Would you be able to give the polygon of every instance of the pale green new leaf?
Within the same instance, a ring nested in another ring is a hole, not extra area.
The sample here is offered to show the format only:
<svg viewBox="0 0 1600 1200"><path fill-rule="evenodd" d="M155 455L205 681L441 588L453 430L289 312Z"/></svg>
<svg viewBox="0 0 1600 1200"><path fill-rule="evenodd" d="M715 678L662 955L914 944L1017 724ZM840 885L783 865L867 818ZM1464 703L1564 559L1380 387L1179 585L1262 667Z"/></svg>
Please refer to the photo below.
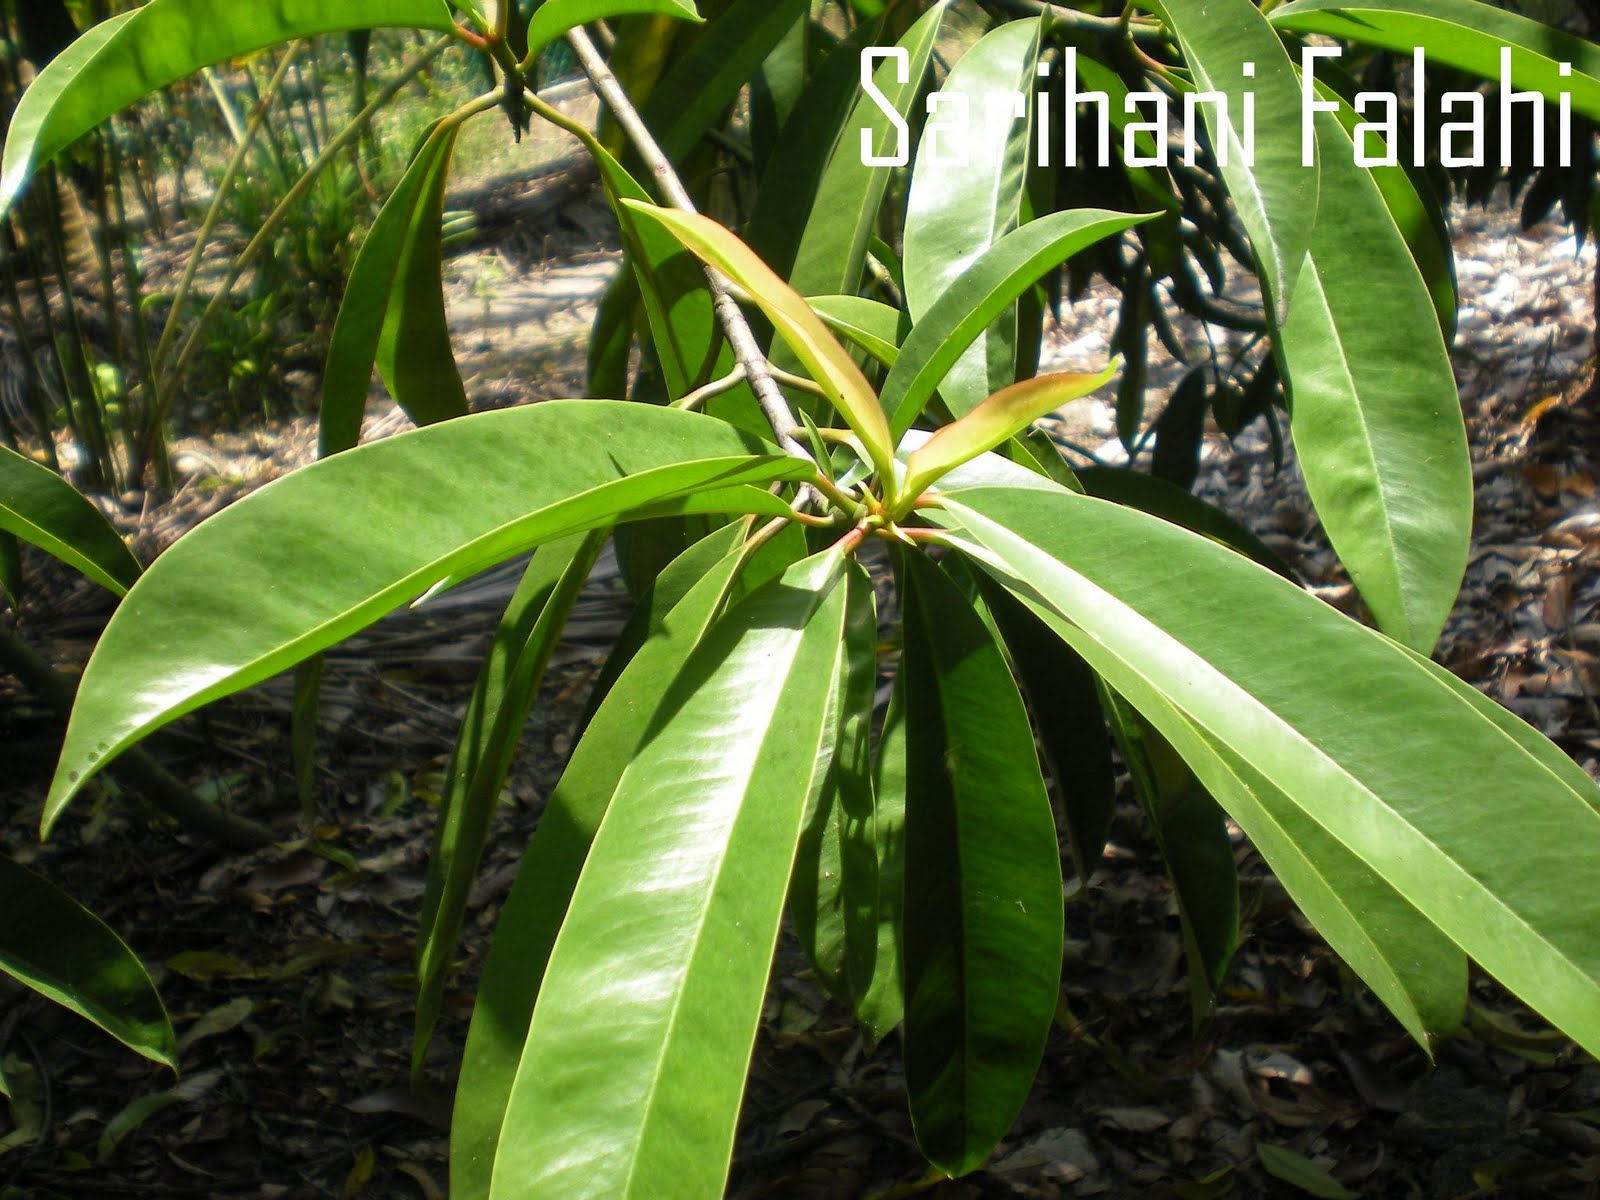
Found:
<svg viewBox="0 0 1600 1200"><path fill-rule="evenodd" d="M1046 272L1095 242L1150 219L1154 214L1126 214L1094 209L1077 209L1047 215L1030 222L1006 235L966 269L962 278L944 292L926 314L913 325L882 388L881 401L897 440L911 425L933 396L948 371L981 332Z"/></svg>
<svg viewBox="0 0 1600 1200"><path fill-rule="evenodd" d="M8 210L35 167L46 162L111 116L148 95L211 64L299 38L373 27L402 27L450 31L454 24L447 0L280 0L219 6L212 0L155 0L94 26L43 69L19 102L10 122L0 177L0 216Z"/></svg>
<svg viewBox="0 0 1600 1200"><path fill-rule="evenodd" d="M144 1057L176 1069L176 1041L158 992L141 962L108 926L52 883L0 853L0 970L41 994L83 1016Z"/></svg>
<svg viewBox="0 0 1600 1200"><path fill-rule="evenodd" d="M47 830L85 779L141 736L210 700L263 680L347 636L445 579L460 578L548 540L612 523L624 515L665 515L678 510L780 511L783 502L748 485L807 474L810 465L763 453L761 443L699 414L612 401L556 401L447 421L327 458L268 485L205 521L159 558L115 613L85 671L42 822Z"/></svg>
<svg viewBox="0 0 1600 1200"><path fill-rule="evenodd" d="M46 551L120 597L140 576L141 565L108 520L90 501L55 472L4 446L0 446L0 529Z"/></svg>
<svg viewBox="0 0 1600 1200"><path fill-rule="evenodd" d="M1286 117L1300 112L1300 89L1293 66L1280 40L1253 0L1155 0L1152 6L1176 36L1198 92L1217 92L1226 97L1226 121L1219 120L1216 104L1199 104L1213 143L1228 160L1218 166L1253 249L1269 307L1281 322L1290 312L1295 288L1319 215L1318 170L1303 166L1300 121ZM1247 155L1241 137L1247 100L1255 105L1253 154ZM1253 77L1243 74L1244 62L1254 63Z"/></svg>
<svg viewBox="0 0 1600 1200"><path fill-rule="evenodd" d="M796 566L728 612L686 664L620 779L592 847L551 956L516 1079L495 1164L491 1200L544 1196L605 1198L720 1195L724 1185L743 1088L807 797L829 765L836 730L827 723L845 616L842 556L831 550Z"/></svg>
<svg viewBox="0 0 1600 1200"><path fill-rule="evenodd" d="M973 262L1022 221L1034 139L1033 97L1040 87L1037 74L1042 18L1008 22L987 34L960 58L939 90L940 106L925 125L906 201L903 264L905 302L913 322L922 319L949 287L958 286ZM959 416L1017 379L1017 313L1013 304L987 327L948 372L939 386L946 405ZM1025 96L1024 112L1016 114L1010 101Z"/></svg>
<svg viewBox="0 0 1600 1200"><path fill-rule="evenodd" d="M1587 1048L1600 1047L1600 938L1572 895L1582 893L1600 850L1600 816L1594 790L1525 745L1476 702L1440 680L1404 647L1343 617L1294 585L1195 535L1128 509L1035 484L1025 488L979 488L945 496L947 515L978 543L983 564L1035 606L1082 630L1081 653L1100 647L1097 668L1136 703L1152 691L1287 798L1299 819L1322 829L1524 1001ZM1368 937L1383 944L1385 930L1363 920ZM1504 830L1515 823L1516 852L1508 852Z"/></svg>
<svg viewBox="0 0 1600 1200"><path fill-rule="evenodd" d="M1309 493L1335 550L1385 633L1424 653L1430 651L1454 602L1466 566L1473 510L1471 464L1452 369L1425 284L1369 172L1352 164L1350 139L1332 116L1319 113L1318 133L1324 147L1322 177L1323 210L1302 275L1298 301L1275 339L1290 403L1295 444Z"/></svg>
<svg viewBox="0 0 1600 1200"><path fill-rule="evenodd" d="M1448 66L1498 82L1502 46L1511 48L1511 80L1515 88L1538 91L1554 104L1562 92L1570 93L1573 111L1600 121L1600 46L1504 8L1474 0L1298 0L1275 9L1268 19L1277 29L1319 34L1388 50L1409 57L1420 46L1431 66ZM1559 63L1573 64L1570 76L1559 75Z"/></svg>

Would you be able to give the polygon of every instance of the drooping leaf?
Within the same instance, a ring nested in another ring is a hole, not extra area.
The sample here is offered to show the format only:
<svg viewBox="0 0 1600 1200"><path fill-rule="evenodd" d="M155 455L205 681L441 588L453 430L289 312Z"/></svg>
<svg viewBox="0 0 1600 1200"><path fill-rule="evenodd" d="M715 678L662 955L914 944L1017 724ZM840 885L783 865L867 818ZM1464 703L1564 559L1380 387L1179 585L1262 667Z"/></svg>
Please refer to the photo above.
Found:
<svg viewBox="0 0 1600 1200"><path fill-rule="evenodd" d="M1298 121L1277 119L1279 115L1300 112L1299 84L1293 66L1277 34L1252 0L1155 0L1153 7L1176 36L1198 91L1226 96L1226 121L1221 119L1214 103L1198 105L1218 155L1220 173L1253 249L1269 306L1281 323L1291 312L1295 287L1319 217L1318 170L1302 165L1301 132ZM1246 102L1255 104L1253 153L1248 154L1241 139ZM1246 76L1240 64L1254 63L1253 75Z"/></svg>
<svg viewBox="0 0 1600 1200"><path fill-rule="evenodd" d="M1100 388L1114 376L1121 363L1114 361L1098 374L1068 373L1044 375L1005 387L952 423L943 427L907 457L904 496L912 501L947 472L1010 439L1039 418Z"/></svg>
<svg viewBox="0 0 1600 1200"><path fill-rule="evenodd" d="M878 886L877 945L873 978L865 993L856 997L856 1015L874 1041L880 1041L903 1021L904 998L901 968L904 890L907 759L904 674L897 672L880 732L872 777Z"/></svg>
<svg viewBox="0 0 1600 1200"><path fill-rule="evenodd" d="M466 1044L451 1129L451 1194L464 1200L487 1200L490 1190L507 1107L547 962L593 839L622 774L653 722L670 686L730 596L743 556L733 551L707 571L665 615L629 661L586 728L541 817L512 890L505 901L484 968Z"/></svg>
<svg viewBox="0 0 1600 1200"><path fill-rule="evenodd" d="M606 401L568 401L487 413L434 425L318 461L236 502L185 536L146 573L110 622L84 675L43 820L46 830L87 777L144 734L212 699L257 682L340 640L442 580L460 578L550 539L612 523L626 513L657 515L700 509L775 512L781 501L743 485L802 475L809 465L762 454L760 443L700 414Z"/></svg>
<svg viewBox="0 0 1600 1200"><path fill-rule="evenodd" d="M1430 651L1452 606L1466 567L1472 516L1471 463L1452 369L1425 285L1369 174L1351 161L1351 142L1331 115L1318 113L1323 151L1322 194L1326 202L1302 276L1305 291L1275 339L1291 405L1291 425L1308 491L1336 551L1384 632L1424 653Z"/></svg>
<svg viewBox="0 0 1600 1200"><path fill-rule="evenodd" d="M906 784L903 977L905 990L904 1053L911 1114L919 1145L935 1166L955 1176L976 1169L1009 1128L1033 1083L1058 1000L1063 920L1059 846L1025 710L1001 651L985 624L952 581L923 554L906 554L905 607Z"/></svg>
<svg viewBox="0 0 1600 1200"><path fill-rule="evenodd" d="M871 581L862 567L853 561L847 566L845 632L838 651L843 657L831 719L837 727L838 748L827 777L809 809L801 838L789 903L798 936L822 984L841 1002L853 1008L877 985L880 907L877 828L870 756L872 713L877 681L877 621Z"/></svg>
<svg viewBox="0 0 1600 1200"><path fill-rule="evenodd" d="M1164 701L1281 792L1301 819L1321 828L1528 1004L1585 1046L1600 1044L1600 954L1591 925L1570 903L1600 849L1600 815L1593 786L1549 767L1546 755L1533 753L1496 719L1419 663L1411 651L1337 613L1310 595L1214 544L1140 513L1039 484L945 494L946 515L982 546L980 561L1036 606L1084 635L1073 644L1114 687L1142 707L1148 694ZM1519 834L1515 853L1507 853L1502 830L1513 819ZM1382 945L1384 928L1363 922L1369 938Z"/></svg>
<svg viewBox="0 0 1600 1200"><path fill-rule="evenodd" d="M78 1013L144 1057L176 1069L176 1043L171 1024L154 985L141 962L107 925L51 882L0 854L0 968L26 986Z"/></svg>
<svg viewBox="0 0 1600 1200"><path fill-rule="evenodd" d="M1600 46L1524 15L1475 0L1297 0L1273 10L1268 20L1277 28L1304 33L1323 33L1340 40L1372 46L1409 56L1417 48L1424 50L1430 66L1448 66L1498 82L1502 47L1510 48L1511 80L1516 88L1538 91L1554 104L1562 92L1570 93L1573 112L1600 120ZM1559 75L1559 63L1572 63L1571 75Z"/></svg>
<svg viewBox="0 0 1600 1200"><path fill-rule="evenodd" d="M1093 209L1075 209L1038 218L1005 236L974 262L955 286L946 290L925 316L913 325L883 386L880 399L897 438L907 430L931 398L951 366L984 329L1044 273L1093 243L1149 219L1149 215L1123 214Z"/></svg>
<svg viewBox="0 0 1600 1200"><path fill-rule="evenodd" d="M446 970L456 945L500 793L551 654L580 591L607 538L603 528L548 544L536 553L500 621L464 714L440 800L417 936L418 997L412 1071L419 1072L442 1001Z"/></svg>
<svg viewBox="0 0 1600 1200"><path fill-rule="evenodd" d="M1191 488L1198 473L1200 452L1203 444L1205 419L1209 406L1209 393L1207 385L1208 366L1203 365L1188 372L1174 390L1155 425L1156 444L1152 455L1151 472L1156 478L1169 482L1186 491Z"/></svg>
<svg viewBox="0 0 1600 1200"><path fill-rule="evenodd" d="M400 27L449 31L454 23L447 0L277 0L269 4L240 4L221 9L209 0L156 0L94 26L43 69L19 102L10 123L0 175L0 216L9 209L32 172L111 116L144 97L208 65L299 38L373 27Z"/></svg>
<svg viewBox="0 0 1600 1200"><path fill-rule="evenodd" d="M1042 17L1004 23L984 36L957 61L938 92L940 107L925 126L906 201L903 262L905 303L913 322L923 319L949 287L961 285L963 275L981 255L1022 222L1030 162L1035 157L1033 99L1037 90ZM948 407L959 416L1017 379L1018 319L1014 305L991 322L944 376L939 388ZM1023 113L1013 111L1012 100L1025 96Z"/></svg>
<svg viewBox="0 0 1600 1200"><path fill-rule="evenodd" d="M120 597L138 579L142 567L109 521L84 495L51 470L4 446L0 446L0 529L46 551Z"/></svg>
<svg viewBox="0 0 1600 1200"><path fill-rule="evenodd" d="M524 61L532 62L542 50L572 29L594 22L632 15L655 14L698 23L702 20L693 0L545 0L533 14L527 26L526 37L528 48Z"/></svg>
<svg viewBox="0 0 1600 1200"><path fill-rule="evenodd" d="M14 607L21 603L24 589L23 569L19 542L15 535L0 528L0 589Z"/></svg>
<svg viewBox="0 0 1600 1200"><path fill-rule="evenodd" d="M802 563L728 612L691 657L617 784L554 946L517 1074L495 1163L492 1200L541 1194L603 1198L658 1195L665 1184L682 1195L717 1195L724 1186L743 1087L807 797L829 763L836 731L827 724L845 612L841 556L832 550Z"/></svg>
<svg viewBox="0 0 1600 1200"><path fill-rule="evenodd" d="M460 126L438 122L422 142L414 160L376 218L353 265L331 338L324 377L319 432L319 454L325 458L357 444L374 366L379 365L393 398L419 426L466 413L465 395L452 356L444 316L439 267L439 236L445 181Z"/></svg>
<svg viewBox="0 0 1600 1200"><path fill-rule="evenodd" d="M887 421L871 386L849 355L802 298L729 231L717 223L699 215L627 202L628 209L669 229L688 248L741 286L774 324L863 444L884 479L893 479L892 448Z"/></svg>

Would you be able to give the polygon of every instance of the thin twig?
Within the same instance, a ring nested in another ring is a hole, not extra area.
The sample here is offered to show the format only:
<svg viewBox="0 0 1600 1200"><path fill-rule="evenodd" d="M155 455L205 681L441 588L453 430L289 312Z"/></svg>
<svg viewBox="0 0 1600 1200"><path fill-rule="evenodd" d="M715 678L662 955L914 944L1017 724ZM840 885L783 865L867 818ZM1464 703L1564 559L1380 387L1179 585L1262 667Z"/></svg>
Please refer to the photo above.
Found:
<svg viewBox="0 0 1600 1200"><path fill-rule="evenodd" d="M709 265L706 271L715 313L737 362L745 369L746 377L779 446L788 454L813 462L812 455L789 432L799 423L773 377L772 369L749 324L730 291L730 280ZM670 206L691 213L698 211L682 182L624 90L583 28L574 28L566 37L585 73L649 171L659 193Z"/></svg>
<svg viewBox="0 0 1600 1200"><path fill-rule="evenodd" d="M671 402L670 407L691 411L696 410L709 399L733 389L746 379L745 368L740 364L726 375L703 386Z"/></svg>

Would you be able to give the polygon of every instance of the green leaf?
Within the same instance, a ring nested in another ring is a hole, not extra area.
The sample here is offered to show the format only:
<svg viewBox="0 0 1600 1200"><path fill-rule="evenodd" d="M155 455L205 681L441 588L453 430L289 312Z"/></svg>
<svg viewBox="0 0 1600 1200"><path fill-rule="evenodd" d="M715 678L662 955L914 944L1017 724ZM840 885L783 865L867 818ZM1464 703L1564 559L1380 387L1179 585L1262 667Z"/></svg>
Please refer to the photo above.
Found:
<svg viewBox="0 0 1600 1200"><path fill-rule="evenodd" d="M707 571L667 613L629 661L589 723L541 816L515 883L504 904L483 971L464 1053L451 1130L451 1194L463 1200L487 1200L512 1087L549 957L592 842L621 777L665 701L669 687L729 598L744 555L733 551Z"/></svg>
<svg viewBox="0 0 1600 1200"><path fill-rule="evenodd" d="M860 439L884 480L893 479L893 455L888 426L876 395L858 367L805 301L734 235L719 224L699 215L627 201L624 207L669 229L684 245L744 289L778 329L830 401Z"/></svg>
<svg viewBox="0 0 1600 1200"><path fill-rule="evenodd" d="M1424 653L1431 651L1458 592L1469 549L1473 502L1470 458L1453 373L1425 285L1368 172L1352 164L1350 140L1330 114L1318 114L1323 151L1322 192L1325 204L1302 276L1303 292L1276 340L1290 402L1294 439L1309 493L1337 553L1384 632Z"/></svg>
<svg viewBox="0 0 1600 1200"><path fill-rule="evenodd" d="M1297 0L1274 10L1269 19L1275 28L1304 33L1323 33L1342 41L1374 46L1408 56L1419 46L1426 54L1430 67L1449 66L1499 82L1501 47L1511 48L1511 81L1516 88L1536 90L1554 103L1562 92L1570 92L1573 111L1600 120L1600 46L1523 15L1476 0ZM1557 72L1560 62L1572 63L1572 75L1563 77Z"/></svg>
<svg viewBox="0 0 1600 1200"><path fill-rule="evenodd" d="M1356 1200L1359 1194L1342 1186L1322 1168L1309 1159L1287 1148L1264 1142L1257 1142L1256 1149L1259 1161L1266 1173L1310 1195L1325 1200Z"/></svg>
<svg viewBox="0 0 1600 1200"><path fill-rule="evenodd" d="M613 523L621 516L712 509L771 512L782 502L744 485L804 475L810 465L760 453L760 443L702 415L611 401L557 401L447 421L323 459L227 507L180 540L143 576L108 625L85 672L43 819L46 831L84 780L138 738L208 701L269 677L347 636L443 580L458 579L555 537Z"/></svg>
<svg viewBox="0 0 1600 1200"><path fill-rule="evenodd" d="M120 597L127 592L141 574L141 566L111 524L93 504L55 472L6 447L0 445L0 529L46 551Z"/></svg>
<svg viewBox="0 0 1600 1200"><path fill-rule="evenodd" d="M678 18L696 23L702 21L693 0L546 0L534 13L528 24L526 35L528 50L524 62L532 63L542 50L572 29L593 22L640 14L654 14Z"/></svg>
<svg viewBox="0 0 1600 1200"><path fill-rule="evenodd" d="M144 97L208 65L302 37L376 27L410 27L448 32L454 25L446 0L277 0L269 4L240 4L221 9L211 0L153 0L149 4L95 25L40 73L19 102L10 123L0 175L0 216L7 212L36 166L47 162L106 119Z"/></svg>
<svg viewBox="0 0 1600 1200"><path fill-rule="evenodd" d="M1222 93L1226 98L1227 122L1219 122L1216 104L1199 104L1214 146L1228 159L1218 167L1253 249L1269 306L1281 323L1292 311L1291 302L1319 215L1318 170L1303 166L1300 123L1284 116L1300 112L1300 90L1293 66L1277 34L1251 0L1155 0L1153 7L1176 36L1198 91ZM1256 114L1253 157L1246 155L1239 136L1246 101L1253 98ZM1242 62L1254 63L1254 76L1244 76Z"/></svg>
<svg viewBox="0 0 1600 1200"><path fill-rule="evenodd" d="M1245 526L1217 507L1168 482L1131 469L1090 467L1078 470L1076 475L1083 493L1136 508L1198 533L1235 550L1287 579L1296 580L1295 572L1281 557Z"/></svg>
<svg viewBox="0 0 1600 1200"><path fill-rule="evenodd" d="M871 771L870 737L877 678L877 618L871 580L858 562L847 565L845 635L838 649L842 659L831 722L838 728L838 747L826 780L808 811L788 900L796 931L819 980L840 1002L853 1008L877 986L880 909L877 823Z"/></svg>
<svg viewBox="0 0 1600 1200"><path fill-rule="evenodd" d="M431 1032L441 1006L447 969L458 939L498 801L549 659L578 595L602 549L609 530L599 529L548 544L535 553L497 628L466 709L447 773L436 823L417 937L418 998L413 1053L413 1075L420 1073Z"/></svg>
<svg viewBox="0 0 1600 1200"><path fill-rule="evenodd" d="M1021 224L1034 140L1033 98L1038 89L1037 67L1043 21L1040 17L1005 23L984 36L960 58L939 90L940 106L924 127L906 202L903 265L905 302L913 322L921 320L949 288L961 285L966 270L1001 238ZM1014 303L992 321L947 373L939 387L947 406L959 416L1017 379L1018 317ZM1016 95L1028 98L1019 120L1009 102Z"/></svg>
<svg viewBox="0 0 1600 1200"><path fill-rule="evenodd" d="M372 225L353 266L329 343L320 419L319 454L324 457L356 446L375 363L394 399L419 426L462 415L467 411L465 393L452 355L443 305L440 254L442 207L449 166L460 129L459 123L435 122L407 170Z"/></svg>
<svg viewBox="0 0 1600 1200"><path fill-rule="evenodd" d="M906 784L903 978L905 991L904 1052L911 1114L919 1145L932 1163L953 1176L979 1166L1015 1120L1037 1071L1059 996L1063 928L1060 851L1026 713L999 646L957 586L920 551L906 554L905 591Z"/></svg>
<svg viewBox="0 0 1600 1200"><path fill-rule="evenodd" d="M904 339L900 353L883 386L880 399L897 438L908 429L927 404L953 364L980 333L1044 273L1095 242L1148 220L1151 214L1124 214L1092 209L1079 209L1053 214L1034 220L1005 236L968 267L959 283L945 292Z"/></svg>
<svg viewBox="0 0 1600 1200"><path fill-rule="evenodd" d="M1068 833L1070 851L1079 879L1086 883L1102 859L1116 809L1116 769L1095 675L1085 662L1034 613L982 572L975 573L984 602L993 616L1031 710L1043 754L1053 777Z"/></svg>
<svg viewBox="0 0 1600 1200"><path fill-rule="evenodd" d="M490 1197L607 1197L720 1194L724 1186L743 1087L807 797L829 763L836 730L827 724L845 612L841 555L831 551L807 560L729 611L687 663L617 785L553 949L506 1116Z"/></svg>
<svg viewBox="0 0 1600 1200"><path fill-rule="evenodd" d="M902 311L880 302L853 295L808 296L807 302L828 327L858 346L883 365L892 367L898 355L899 347L909 329L909 322Z"/></svg>
<svg viewBox="0 0 1600 1200"><path fill-rule="evenodd" d="M941 428L908 456L903 494L906 503L913 501L949 471L1011 439L1034 421L1099 388L1113 377L1121 363L1114 361L1098 374L1068 373L1044 375L1003 388L952 423Z"/></svg>
<svg viewBox="0 0 1600 1200"><path fill-rule="evenodd" d="M901 968L904 888L907 757L904 674L897 671L879 738L872 777L878 886L877 945L873 978L865 993L856 997L856 1015L875 1043L887 1036L903 1020L904 1006Z"/></svg>
<svg viewBox="0 0 1600 1200"><path fill-rule="evenodd" d="M1142 708L1153 693L1280 791L1303 820L1321 828L1523 1000L1586 1047L1600 1046L1600 951L1591 924L1569 898L1582 890L1600 848L1600 816L1594 786L1550 767L1544 754L1533 753L1496 720L1424 666L1406 648L1349 620L1303 591L1205 540L1130 509L1035 485L945 495L945 513L979 543L983 563L1023 596L1083 632L1075 645L1106 679ZM1356 914L1374 942L1385 941L1383 925ZM1505 831L1515 824L1516 853L1506 853Z"/></svg>
<svg viewBox="0 0 1600 1200"><path fill-rule="evenodd" d="M176 1070L176 1039L160 998L142 963L111 929L54 884L0 854L0 952L0 969L34 990L81 1015L136 1052Z"/></svg>
<svg viewBox="0 0 1600 1200"><path fill-rule="evenodd" d="M679 56L666 75L652 91L641 112L647 127L658 132L658 142L670 161L680 161L706 131L718 123L763 62L809 8L807 0L735 0L713 19L685 54Z"/></svg>
<svg viewBox="0 0 1600 1200"><path fill-rule="evenodd" d="M11 533L0 528L0 588L14 607L20 605L24 588L23 572L19 540Z"/></svg>

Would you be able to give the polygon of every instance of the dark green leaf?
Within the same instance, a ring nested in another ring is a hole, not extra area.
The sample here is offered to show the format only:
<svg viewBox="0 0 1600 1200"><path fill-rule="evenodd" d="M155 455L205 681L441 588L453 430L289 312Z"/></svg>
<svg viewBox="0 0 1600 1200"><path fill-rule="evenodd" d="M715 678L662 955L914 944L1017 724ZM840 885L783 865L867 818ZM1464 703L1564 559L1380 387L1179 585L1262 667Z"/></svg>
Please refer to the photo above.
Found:
<svg viewBox="0 0 1600 1200"><path fill-rule="evenodd" d="M701 20L693 0L546 0L534 13L527 27L526 38L528 49L525 59L530 62L546 47L570 30L592 22L639 14L657 14L697 22Z"/></svg>
<svg viewBox="0 0 1600 1200"><path fill-rule="evenodd" d="M0 445L0 530L41 548L120 597L134 584L141 572L140 564L109 522L93 504L55 472L5 447Z"/></svg>

